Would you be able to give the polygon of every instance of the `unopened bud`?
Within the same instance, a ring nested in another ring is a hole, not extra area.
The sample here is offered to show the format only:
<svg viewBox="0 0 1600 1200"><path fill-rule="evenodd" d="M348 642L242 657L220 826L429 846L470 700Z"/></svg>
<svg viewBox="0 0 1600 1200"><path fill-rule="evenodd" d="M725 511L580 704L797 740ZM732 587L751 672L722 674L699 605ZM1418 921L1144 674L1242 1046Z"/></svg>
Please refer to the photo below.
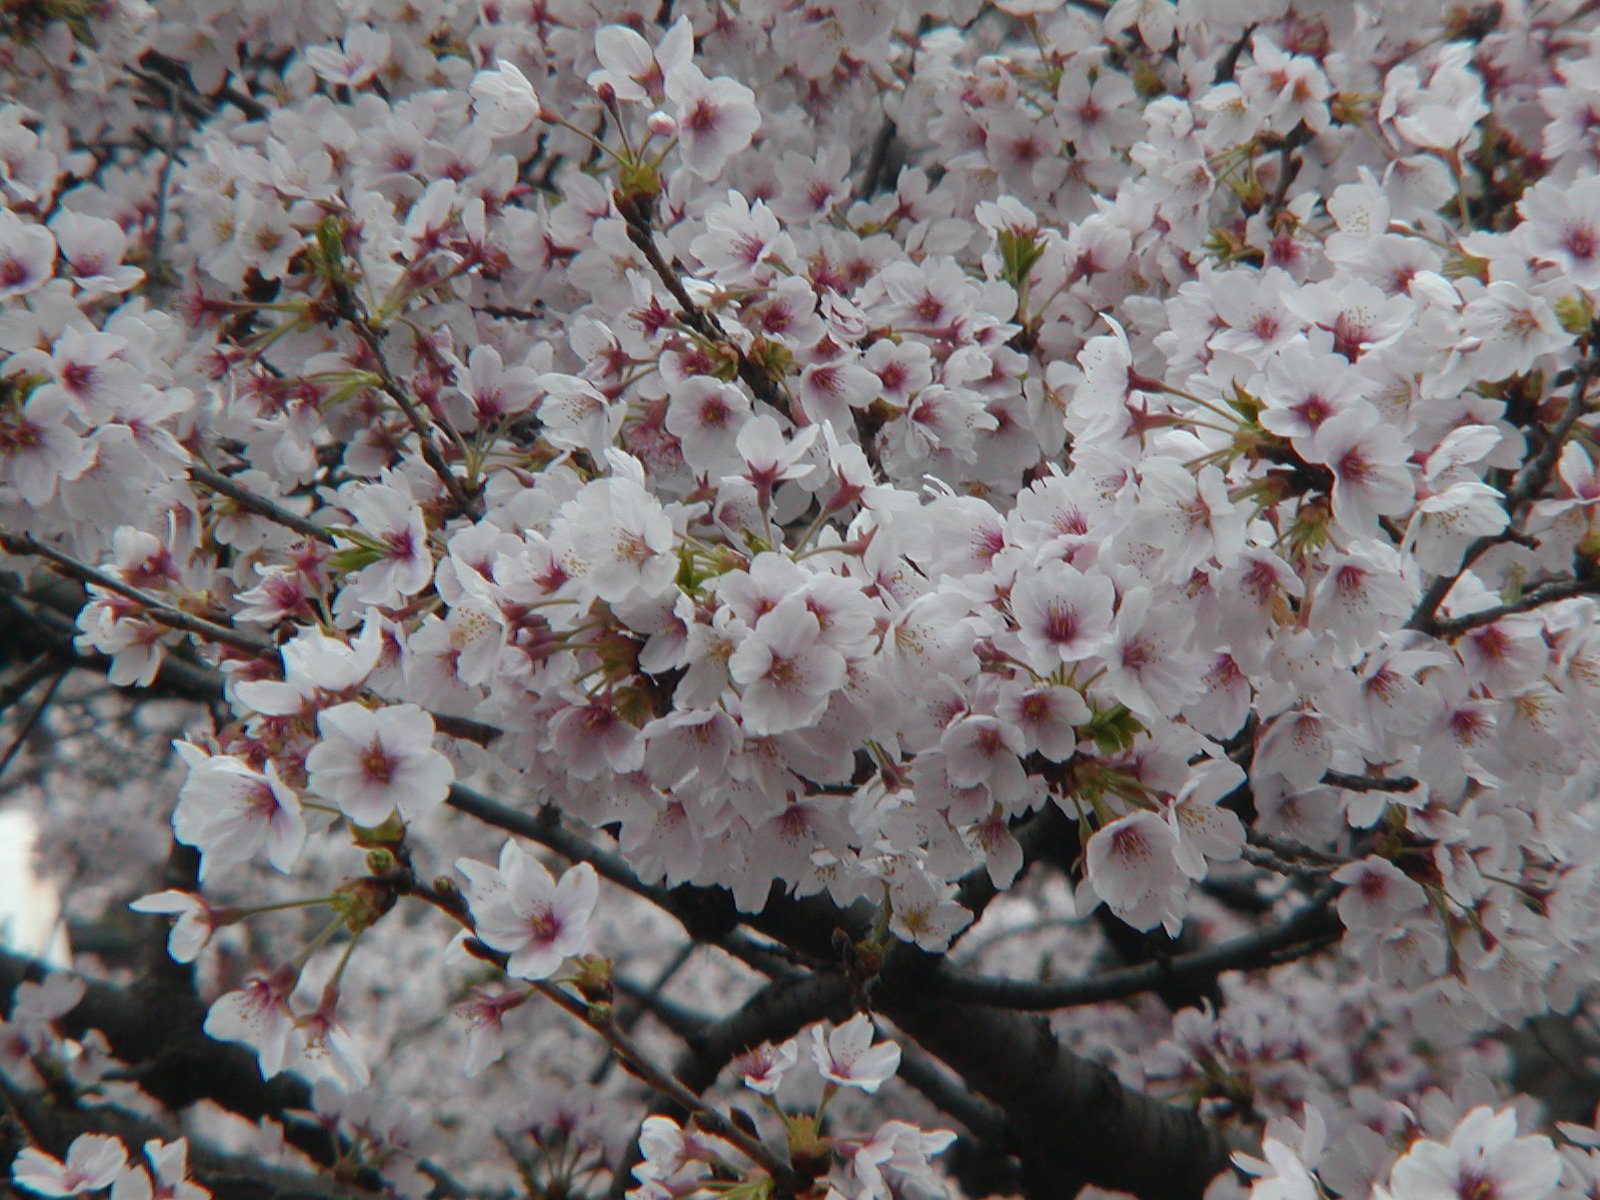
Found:
<svg viewBox="0 0 1600 1200"><path fill-rule="evenodd" d="M677 135L679 127L676 119L663 111L657 110L649 115L646 122L647 127L653 135L670 138Z"/></svg>
<svg viewBox="0 0 1600 1200"><path fill-rule="evenodd" d="M574 973L572 981L584 999L594 1006L604 1005L608 1007L613 996L612 963L602 955L588 954L574 958Z"/></svg>

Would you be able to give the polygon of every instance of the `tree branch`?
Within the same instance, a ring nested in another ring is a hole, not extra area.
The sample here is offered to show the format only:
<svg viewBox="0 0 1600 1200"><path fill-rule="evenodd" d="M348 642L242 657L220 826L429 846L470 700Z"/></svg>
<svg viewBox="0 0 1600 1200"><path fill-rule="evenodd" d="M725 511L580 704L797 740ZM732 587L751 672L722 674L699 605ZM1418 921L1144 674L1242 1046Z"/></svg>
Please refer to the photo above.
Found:
<svg viewBox="0 0 1600 1200"><path fill-rule="evenodd" d="M241 1045L214 1041L201 1030L206 1010L192 991L155 976L126 989L87 979L83 1000L54 1025L66 1036L80 1038L91 1029L100 1030L114 1055L129 1066L133 1080L148 1094L174 1112L205 1098L252 1121L265 1117L281 1120L287 1111L311 1109L311 1088L289 1074L263 1081L255 1054ZM0 950L0 995L9 1011L12 994L23 981L41 981L50 970L38 962ZM286 1140L319 1162L331 1162L331 1147L324 1131L292 1122L285 1125Z"/></svg>
<svg viewBox="0 0 1600 1200"><path fill-rule="evenodd" d="M1577 365L1571 391L1564 409L1535 456L1518 471L1505 497L1505 506L1509 519L1515 522L1517 509L1540 492L1548 482L1567 438L1576 422L1587 410L1587 388L1600 361L1589 355ZM1464 552L1460 569L1450 575L1435 577L1427 586L1405 627L1440 637L1440 623L1435 614L1460 576L1485 552L1505 539L1505 533L1484 535L1470 543Z"/></svg>
<svg viewBox="0 0 1600 1200"><path fill-rule="evenodd" d="M1062 1046L1044 1019L994 1008L965 1005L948 1000L914 976L880 985L881 1012L1004 1113L1016 1128L1024 1193L1032 1200L1073 1200L1085 1183L1130 1192L1144 1200L1199 1200L1212 1179L1227 1168L1232 1147L1195 1113L1165 1105L1123 1085L1108 1068L1077 1057Z"/></svg>
<svg viewBox="0 0 1600 1200"><path fill-rule="evenodd" d="M381 1193L343 1182L269 1164L252 1157L227 1154L191 1140L188 1159L190 1177L210 1189L215 1197L231 1200L370 1200ZM181 1135L181 1130L113 1106L63 1106L46 1097L17 1091L0 1079L0 1090L27 1135L44 1150L60 1159L76 1136L90 1132L116 1135L134 1152L150 1139L170 1141ZM11 1135L0 1121L0 1163L9 1163L28 1139Z"/></svg>
<svg viewBox="0 0 1600 1200"><path fill-rule="evenodd" d="M82 563L26 534L17 534L0 531L0 546L12 554L37 556L50 562L65 575L130 599L146 610L144 615L159 624L262 657L276 657L276 648L267 640L197 616L172 606L100 569Z"/></svg>
<svg viewBox="0 0 1600 1200"><path fill-rule="evenodd" d="M1018 1011L1048 1011L1126 997L1171 984L1215 977L1224 971L1256 968L1280 960L1284 952L1314 953L1343 931L1340 923L1327 909L1343 885L1326 885L1304 906L1275 926L1220 943L1208 949L1082 979L1046 983L964 974L947 967L938 974L935 986L939 995L953 1001L990 1005Z"/></svg>
<svg viewBox="0 0 1600 1200"><path fill-rule="evenodd" d="M244 509L309 538L332 545L335 539L331 531L241 486L226 475L195 463L188 468L192 480L229 499Z"/></svg>
<svg viewBox="0 0 1600 1200"><path fill-rule="evenodd" d="M1567 577L1538 585L1514 601L1452 618L1435 618L1432 623L1432 633L1443 638L1451 638L1506 616L1529 611L1556 601L1577 596L1600 594L1600 577L1584 578Z"/></svg>

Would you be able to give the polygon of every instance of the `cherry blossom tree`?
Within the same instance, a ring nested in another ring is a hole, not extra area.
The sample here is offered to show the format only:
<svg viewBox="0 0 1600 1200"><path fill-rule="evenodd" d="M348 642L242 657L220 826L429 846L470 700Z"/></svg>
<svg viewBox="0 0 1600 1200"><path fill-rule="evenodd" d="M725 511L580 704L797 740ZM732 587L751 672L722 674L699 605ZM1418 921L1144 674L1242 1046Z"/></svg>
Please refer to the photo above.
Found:
<svg viewBox="0 0 1600 1200"><path fill-rule="evenodd" d="M988 1195L1523 1200L1600 1196L1600 406L1600 8L1586 0L739 0L1 1L0 34L0 789L33 819L75 937L71 969L0 952L0 1187L35 1196L638 1200L894 1200ZM1559 1035L1566 1088L1539 1079L1533 1043Z"/></svg>

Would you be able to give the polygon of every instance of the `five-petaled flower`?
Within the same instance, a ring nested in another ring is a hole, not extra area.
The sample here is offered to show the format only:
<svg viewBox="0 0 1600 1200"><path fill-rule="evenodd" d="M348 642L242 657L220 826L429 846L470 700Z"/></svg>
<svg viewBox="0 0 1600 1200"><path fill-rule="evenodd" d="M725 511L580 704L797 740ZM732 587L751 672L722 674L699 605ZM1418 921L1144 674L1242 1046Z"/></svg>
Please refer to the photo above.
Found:
<svg viewBox="0 0 1600 1200"><path fill-rule="evenodd" d="M321 712L317 721L322 740L305 756L312 789L335 804L355 823L368 826L380 824L396 809L412 818L443 803L455 776L451 761L431 746L435 727L431 716L415 704L392 705L376 710L351 701Z"/></svg>
<svg viewBox="0 0 1600 1200"><path fill-rule="evenodd" d="M899 1069L902 1049L892 1041L873 1043L874 1028L871 1020L865 1013L858 1013L844 1023L827 1031L821 1025L813 1029L812 1057L823 1077L831 1083L858 1088L872 1094Z"/></svg>
<svg viewBox="0 0 1600 1200"><path fill-rule="evenodd" d="M581 951L588 942L588 923L598 897L598 877L592 866L582 863L569 869L557 881L543 864L509 840L502 850L498 870L472 860L460 860L457 865L470 882L477 937L486 945L509 955L505 969L514 978L540 981L555 973L566 958Z"/></svg>

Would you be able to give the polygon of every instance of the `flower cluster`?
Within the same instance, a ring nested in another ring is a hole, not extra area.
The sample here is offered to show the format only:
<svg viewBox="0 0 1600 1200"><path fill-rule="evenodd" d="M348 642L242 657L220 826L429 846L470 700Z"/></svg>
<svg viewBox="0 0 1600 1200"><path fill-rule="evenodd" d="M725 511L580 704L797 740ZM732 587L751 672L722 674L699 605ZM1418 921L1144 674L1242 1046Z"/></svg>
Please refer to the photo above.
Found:
<svg viewBox="0 0 1600 1200"><path fill-rule="evenodd" d="M797 896L872 915L842 967L859 990L897 943L939 955L1041 861L1066 875L1052 911L1176 937L1214 920L1217 894L1245 895L1234 915L1326 910L1296 952L1332 942L1328 1014L1363 1002L1466 1075L1484 1030L1579 1003L1599 981L1600 426L1593 392L1600 367L1600 31L1581 0L1458 6L1304 0L671 4L671 23L597 4L105 2L2 14L0 113L0 567L47 562L87 586L73 645L126 687L205 675L215 727L186 741L172 833L201 854L196 880L135 902L175 918L172 957L204 960L215 933L268 910L327 908L327 926L225 978L205 1028L255 1047L264 1075L291 1068L360 1093L372 1079L341 984L360 939L412 900L452 922L471 1074L498 1059L502 1016L538 994L595 1027L632 1070L604 972L587 961L603 875L648 898L721 887L744 916ZM1120 1064L1253 1126L1367 1081L1391 1123L1329 1111L1335 1122L1395 1134L1432 1081L1355 1056L1329 1024L1261 998L1182 1018ZM1411 1198L1466 1170L1486 1189L1552 1190L1555 1151L1484 1106L1442 1141L1392 1138L1364 1181ZM945 1137L893 1119L867 1141L828 1144L857 1196L937 1190L927 1161ZM637 1195L687 1196L749 1148L652 1117ZM876 1092L899 1058L859 1017L813 1043L826 1086ZM494 781L506 829L583 861L558 876L516 841L499 851L451 825L470 779ZM114 1185L113 1148L95 1144L17 1176L31 1188ZM1312 1161L1271 1136L1255 1169L1261 1196L1313 1194ZM288 879L341 880L265 901L244 894L263 864ZM767 1048L744 1078L770 1096L796 1048ZM338 945L315 1002L295 999L311 960ZM519 985L466 977L489 964Z"/></svg>

